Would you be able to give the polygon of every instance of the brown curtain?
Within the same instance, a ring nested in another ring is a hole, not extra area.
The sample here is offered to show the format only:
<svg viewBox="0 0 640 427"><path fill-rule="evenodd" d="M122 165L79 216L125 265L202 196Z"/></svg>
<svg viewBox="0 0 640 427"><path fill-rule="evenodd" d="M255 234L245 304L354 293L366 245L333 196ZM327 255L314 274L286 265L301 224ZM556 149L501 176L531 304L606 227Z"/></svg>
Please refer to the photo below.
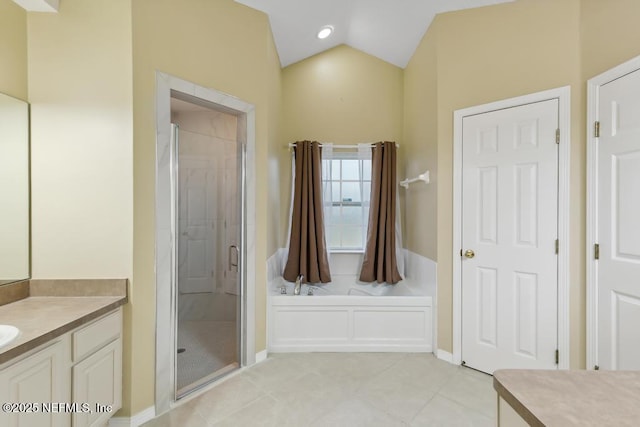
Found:
<svg viewBox="0 0 640 427"><path fill-rule="evenodd" d="M288 257L283 276L288 281L293 282L301 273L304 277L304 283L325 283L331 281L324 230L321 171L321 152L320 143L313 141L300 141L295 143L294 153L295 157L295 171L294 190L290 240Z"/></svg>
<svg viewBox="0 0 640 427"><path fill-rule="evenodd" d="M373 282L394 284L402 280L398 270L396 255L396 237L395 233L396 213L396 147L394 142L381 142L374 145L372 149L372 183L367 239L362 267L359 280L365 282Z"/></svg>

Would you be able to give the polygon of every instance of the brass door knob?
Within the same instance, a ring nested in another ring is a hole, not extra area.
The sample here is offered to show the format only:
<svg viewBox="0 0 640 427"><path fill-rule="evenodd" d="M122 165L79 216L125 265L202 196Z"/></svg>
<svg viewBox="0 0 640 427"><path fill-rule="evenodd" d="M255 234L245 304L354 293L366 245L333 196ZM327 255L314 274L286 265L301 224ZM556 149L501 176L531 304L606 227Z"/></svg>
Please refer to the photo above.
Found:
<svg viewBox="0 0 640 427"><path fill-rule="evenodd" d="M469 249L464 252L464 256L467 258L474 258L475 254L473 250Z"/></svg>

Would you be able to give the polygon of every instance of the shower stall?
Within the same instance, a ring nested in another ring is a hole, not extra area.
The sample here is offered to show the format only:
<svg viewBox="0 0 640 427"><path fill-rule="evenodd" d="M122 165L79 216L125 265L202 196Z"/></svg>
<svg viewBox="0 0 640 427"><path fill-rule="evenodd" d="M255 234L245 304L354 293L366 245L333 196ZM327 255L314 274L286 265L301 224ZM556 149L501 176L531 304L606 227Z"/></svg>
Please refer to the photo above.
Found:
<svg viewBox="0 0 640 427"><path fill-rule="evenodd" d="M168 411L184 396L196 394L220 378L241 367L252 365L258 357L265 358L265 350L256 355L255 324L256 250L255 106L234 96L156 71L155 238L155 287L156 307L155 330L155 404L152 409L155 415Z"/></svg>
<svg viewBox="0 0 640 427"><path fill-rule="evenodd" d="M173 214L173 312L175 339L175 395L177 399L241 366L241 284L242 178L242 145L238 141L238 116L172 96L171 101L172 196Z"/></svg>

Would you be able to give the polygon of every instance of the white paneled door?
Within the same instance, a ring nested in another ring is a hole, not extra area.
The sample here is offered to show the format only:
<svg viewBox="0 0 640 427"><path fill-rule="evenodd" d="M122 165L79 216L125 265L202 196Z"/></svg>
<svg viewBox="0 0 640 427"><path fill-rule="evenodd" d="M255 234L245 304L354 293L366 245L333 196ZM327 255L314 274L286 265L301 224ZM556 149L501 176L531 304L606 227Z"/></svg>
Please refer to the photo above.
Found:
<svg viewBox="0 0 640 427"><path fill-rule="evenodd" d="M599 246L599 259L597 268L598 352L598 365L604 369L640 370L640 180L640 69L600 86L599 90L598 115L600 122L600 133L597 158L597 239Z"/></svg>
<svg viewBox="0 0 640 427"><path fill-rule="evenodd" d="M558 128L559 102L557 98L465 117L462 123L462 215L461 234L462 362L468 366L488 373L505 368L555 369L558 331L557 309L558 289L556 241L558 229L558 147L555 134Z"/></svg>

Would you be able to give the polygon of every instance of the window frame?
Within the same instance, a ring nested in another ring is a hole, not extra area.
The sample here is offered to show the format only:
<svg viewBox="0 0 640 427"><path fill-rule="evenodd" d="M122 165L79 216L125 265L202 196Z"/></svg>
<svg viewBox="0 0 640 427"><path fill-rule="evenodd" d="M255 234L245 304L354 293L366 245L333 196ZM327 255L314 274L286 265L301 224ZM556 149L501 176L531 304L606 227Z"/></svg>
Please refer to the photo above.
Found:
<svg viewBox="0 0 640 427"><path fill-rule="evenodd" d="M322 169L323 199L328 195L334 200L323 200L323 212L325 220L325 229L327 248L328 252L336 254L343 253L364 253L366 245L370 203L371 181L371 155L364 155L362 151L334 151L329 155L325 157L323 152ZM347 227L361 228L361 246L345 246L343 229ZM360 201L345 200L343 183L357 183L360 188ZM356 224L344 221L343 208L352 206L361 207L360 221ZM343 179L345 160L358 160L358 179ZM332 246L332 233L336 232L336 228L339 233L340 246ZM340 193L337 201L333 191L333 186L337 182ZM334 161L339 161L338 179L335 180ZM328 211L336 207L340 207L340 215L334 215ZM367 176L365 162L369 163ZM329 185L331 190L326 190ZM333 220L338 217L338 221ZM329 168L326 167L329 162Z"/></svg>

